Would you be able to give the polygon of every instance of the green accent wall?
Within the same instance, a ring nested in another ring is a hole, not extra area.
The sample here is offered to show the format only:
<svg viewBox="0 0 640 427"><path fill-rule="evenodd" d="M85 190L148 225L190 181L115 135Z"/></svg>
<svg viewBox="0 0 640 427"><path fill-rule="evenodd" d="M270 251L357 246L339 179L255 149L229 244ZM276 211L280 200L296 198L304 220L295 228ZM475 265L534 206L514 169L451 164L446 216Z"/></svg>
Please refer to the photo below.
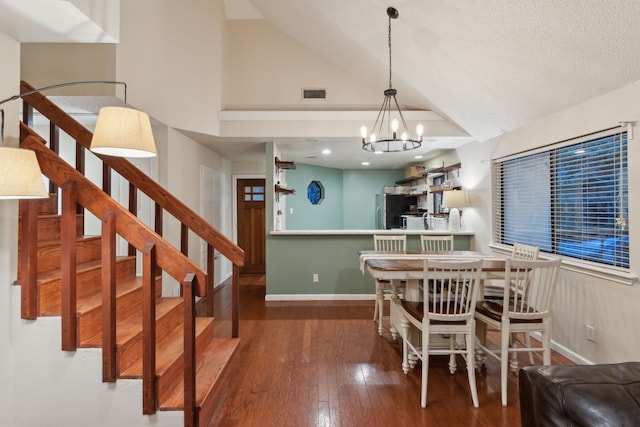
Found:
<svg viewBox="0 0 640 427"><path fill-rule="evenodd" d="M286 230L320 230L363 229L367 230L375 228L375 195L383 192L384 186L392 185L404 176L404 170L345 170L302 164L296 164L296 170L287 170L286 175L287 187L296 189L296 194L286 196ZM311 181L319 181L324 188L324 198L318 205L313 205L307 198L307 187Z"/></svg>

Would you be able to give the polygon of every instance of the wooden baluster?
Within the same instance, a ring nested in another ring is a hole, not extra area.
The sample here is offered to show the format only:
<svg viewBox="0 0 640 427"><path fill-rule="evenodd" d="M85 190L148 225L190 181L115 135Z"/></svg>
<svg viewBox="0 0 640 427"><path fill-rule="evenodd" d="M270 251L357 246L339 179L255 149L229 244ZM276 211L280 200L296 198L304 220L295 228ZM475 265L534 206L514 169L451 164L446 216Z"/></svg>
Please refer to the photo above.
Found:
<svg viewBox="0 0 640 427"><path fill-rule="evenodd" d="M19 202L20 218L20 251L19 255L20 269L20 275L19 280L21 287L21 318L33 320L37 318L37 251L38 247L37 224L37 201L33 200L22 200Z"/></svg>
<svg viewBox="0 0 640 427"><path fill-rule="evenodd" d="M128 199L129 206L129 210L133 215L137 217L138 205L138 193L137 189L134 184L130 182L129 185L129 201ZM132 244L128 244L128 256L136 256L136 248Z"/></svg>
<svg viewBox="0 0 640 427"><path fill-rule="evenodd" d="M155 205L154 226L155 231L158 235L163 236L163 208L156 201Z"/></svg>
<svg viewBox="0 0 640 427"><path fill-rule="evenodd" d="M23 120L22 120L28 127L33 128L33 107L25 101L23 99Z"/></svg>
<svg viewBox="0 0 640 427"><path fill-rule="evenodd" d="M101 248L102 254L102 346L103 382L116 382L116 377L116 275L115 271L116 259L116 216L114 212L108 210L102 219L102 244Z"/></svg>
<svg viewBox="0 0 640 427"><path fill-rule="evenodd" d="M76 142L76 160L75 158L76 166L76 170L85 176L85 148L80 143ZM78 204L76 207L76 212L79 214L84 214L84 207Z"/></svg>
<svg viewBox="0 0 640 427"><path fill-rule="evenodd" d="M189 239L189 230L187 226L183 223L181 223L181 251L184 255L188 257L189 247L188 241Z"/></svg>
<svg viewBox="0 0 640 427"><path fill-rule="evenodd" d="M189 272L182 283L181 292L183 296L184 306L184 427L194 427L198 425L197 420L197 413L195 409L196 400L196 382L195 373L196 361L195 352L196 348L195 339L195 300L194 289L197 288L197 277L192 273Z"/></svg>
<svg viewBox="0 0 640 427"><path fill-rule="evenodd" d="M214 248L211 244L207 244L207 272L206 281L207 279L206 288L206 316L213 317L214 301L214 284L215 262L216 257Z"/></svg>
<svg viewBox="0 0 640 427"><path fill-rule="evenodd" d="M154 243L148 243L143 250L143 362L143 413L148 415L155 413L157 409L156 388L156 325L155 321L156 315L156 288L155 272L157 265L157 260L156 247Z"/></svg>
<svg viewBox="0 0 640 427"><path fill-rule="evenodd" d="M236 339L239 335L239 312L238 308L239 300L239 266L235 264L233 265L232 280L232 337Z"/></svg>
<svg viewBox="0 0 640 427"><path fill-rule="evenodd" d="M62 187L62 207L61 230L61 285L62 345L62 349L68 351L75 351L77 347L77 334L76 285L77 273L76 269L77 253L77 232L76 225L77 219L76 210L77 200L76 187L73 182L67 182Z"/></svg>
<svg viewBox="0 0 640 427"><path fill-rule="evenodd" d="M108 164L104 163L103 162L102 184L102 188L104 192L111 196L112 186L111 172L111 168Z"/></svg>
<svg viewBox="0 0 640 427"><path fill-rule="evenodd" d="M59 146L60 142L59 135L59 130L58 126L54 123L50 121L49 140L49 147L54 153L59 154ZM49 193L57 193L56 185L51 181L49 181Z"/></svg>
<svg viewBox="0 0 640 427"><path fill-rule="evenodd" d="M156 201L155 205L154 218L154 230L159 236L163 236L163 210L161 206ZM158 266L156 269L156 275L161 275L162 271Z"/></svg>

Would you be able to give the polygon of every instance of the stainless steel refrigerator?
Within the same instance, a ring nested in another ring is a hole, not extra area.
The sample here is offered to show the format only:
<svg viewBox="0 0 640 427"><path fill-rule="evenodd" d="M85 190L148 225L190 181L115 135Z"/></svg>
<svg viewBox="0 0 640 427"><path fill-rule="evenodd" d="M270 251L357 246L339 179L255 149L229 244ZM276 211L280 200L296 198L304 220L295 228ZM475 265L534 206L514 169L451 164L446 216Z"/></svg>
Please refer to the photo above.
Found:
<svg viewBox="0 0 640 427"><path fill-rule="evenodd" d="M376 209L375 213L376 229L398 229L402 228L402 219L401 215L409 211L409 207L412 200L404 195L388 194L376 194Z"/></svg>

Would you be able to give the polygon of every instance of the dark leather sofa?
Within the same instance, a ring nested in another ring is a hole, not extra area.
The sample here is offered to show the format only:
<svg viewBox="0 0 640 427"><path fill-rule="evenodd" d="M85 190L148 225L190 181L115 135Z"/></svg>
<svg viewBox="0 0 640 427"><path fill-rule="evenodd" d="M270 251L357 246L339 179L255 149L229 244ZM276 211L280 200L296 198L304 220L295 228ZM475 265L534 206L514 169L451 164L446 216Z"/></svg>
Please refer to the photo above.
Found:
<svg viewBox="0 0 640 427"><path fill-rule="evenodd" d="M640 362L627 362L616 364L582 365L570 366L531 366L522 368L519 372L519 389L522 427L557 426L640 426Z"/></svg>

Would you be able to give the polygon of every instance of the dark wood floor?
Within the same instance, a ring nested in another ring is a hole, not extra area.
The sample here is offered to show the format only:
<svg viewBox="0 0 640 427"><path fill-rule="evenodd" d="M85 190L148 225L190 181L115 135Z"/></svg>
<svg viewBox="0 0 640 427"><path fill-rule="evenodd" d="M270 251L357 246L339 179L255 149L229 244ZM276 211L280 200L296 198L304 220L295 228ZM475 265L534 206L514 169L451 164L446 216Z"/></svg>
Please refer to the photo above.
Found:
<svg viewBox="0 0 640 427"><path fill-rule="evenodd" d="M242 275L240 290L240 366L231 396L227 400L222 420L209 426L389 426L520 426L517 375L511 374L509 380L509 407L503 408L500 403L499 365L491 359L476 373L480 406L477 410L472 405L464 363L460 358L458 371L453 375L449 375L446 357L432 357L430 363L427 409L420 408L420 365L406 376L401 369L402 348L401 340L395 341L389 335L379 336L373 320L373 301L269 302L264 302L265 288L264 275ZM230 336L229 317L230 285L225 285L215 293L216 319L216 335ZM552 361L555 365L572 363L554 352ZM521 365L527 364L527 355L521 354Z"/></svg>

